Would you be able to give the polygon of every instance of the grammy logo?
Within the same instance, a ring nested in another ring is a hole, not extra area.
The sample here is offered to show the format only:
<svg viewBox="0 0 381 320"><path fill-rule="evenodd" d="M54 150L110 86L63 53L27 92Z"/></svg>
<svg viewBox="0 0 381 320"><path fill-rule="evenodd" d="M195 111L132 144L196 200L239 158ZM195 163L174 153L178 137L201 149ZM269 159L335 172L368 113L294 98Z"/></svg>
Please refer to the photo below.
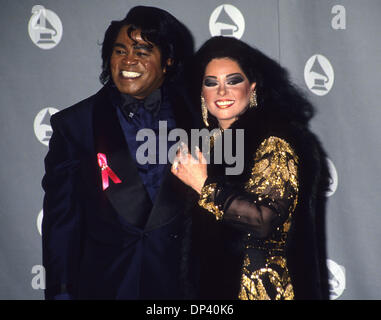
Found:
<svg viewBox="0 0 381 320"><path fill-rule="evenodd" d="M304 73L305 81L308 87L313 93L317 95L322 96L328 93L331 89L333 85L334 79L334 72L332 67L328 59L322 55L316 54L309 58L305 66Z"/></svg>
<svg viewBox="0 0 381 320"><path fill-rule="evenodd" d="M41 5L36 5L32 7L32 17L31 17L28 25L28 29L30 37L35 44L39 47L43 49L50 49L56 46L60 42L62 35L62 24L58 16L52 11L47 9Z"/></svg>
<svg viewBox="0 0 381 320"><path fill-rule="evenodd" d="M37 138L40 142L46 146L48 146L50 138L51 138L52 134L52 128L50 124L50 119L52 115L59 111L58 109L49 107L50 108L45 108L39 111L34 120L34 131Z"/></svg>
<svg viewBox="0 0 381 320"><path fill-rule="evenodd" d="M224 4L217 7L212 13L209 20L209 26L210 32L212 36L229 36L234 37L240 39L244 33L245 25L244 17L238 9L232 5L228 4Z"/></svg>
<svg viewBox="0 0 381 320"><path fill-rule="evenodd" d="M223 36L232 36L233 34L233 32L237 32L239 29L239 27L238 26L226 12L225 7L222 7L222 9L216 21L216 23L221 23L225 26L220 29L220 34Z"/></svg>
<svg viewBox="0 0 381 320"><path fill-rule="evenodd" d="M327 84L329 80L329 78L321 66L320 62L319 64L318 56L316 56L313 64L310 70L310 73L315 73L314 84L314 85L311 89L327 91L327 89L325 86L326 82Z"/></svg>

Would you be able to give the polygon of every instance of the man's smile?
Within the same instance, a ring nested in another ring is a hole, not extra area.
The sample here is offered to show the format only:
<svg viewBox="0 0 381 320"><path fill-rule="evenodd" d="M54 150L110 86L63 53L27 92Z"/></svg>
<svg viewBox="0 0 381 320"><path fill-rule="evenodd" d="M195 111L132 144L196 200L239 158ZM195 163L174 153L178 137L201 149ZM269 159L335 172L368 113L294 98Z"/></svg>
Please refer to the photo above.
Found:
<svg viewBox="0 0 381 320"><path fill-rule="evenodd" d="M139 78L142 74L142 73L130 71L124 71L124 70L120 72L121 77L127 79L134 79Z"/></svg>

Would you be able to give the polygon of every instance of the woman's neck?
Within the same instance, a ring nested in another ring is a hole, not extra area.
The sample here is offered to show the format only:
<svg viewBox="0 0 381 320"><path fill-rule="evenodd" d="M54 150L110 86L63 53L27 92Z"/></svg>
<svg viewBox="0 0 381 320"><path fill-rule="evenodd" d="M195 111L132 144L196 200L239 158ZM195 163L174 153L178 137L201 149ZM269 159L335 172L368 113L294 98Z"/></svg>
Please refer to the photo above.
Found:
<svg viewBox="0 0 381 320"><path fill-rule="evenodd" d="M220 129L225 130L229 128L236 120L237 119L231 119L227 120L218 120L218 124Z"/></svg>

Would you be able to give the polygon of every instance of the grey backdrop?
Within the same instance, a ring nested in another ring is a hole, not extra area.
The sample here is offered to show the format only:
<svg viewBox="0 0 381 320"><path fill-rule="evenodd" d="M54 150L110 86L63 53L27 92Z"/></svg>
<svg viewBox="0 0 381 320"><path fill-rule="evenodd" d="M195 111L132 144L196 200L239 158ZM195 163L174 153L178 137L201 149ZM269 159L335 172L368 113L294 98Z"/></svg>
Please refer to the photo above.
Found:
<svg viewBox="0 0 381 320"><path fill-rule="evenodd" d="M331 292L332 299L381 299L381 253L379 249L381 242L381 219L379 207L381 171L380 89L381 59L381 0L228 0L224 1L210 0L158 0L154 1L50 0L41 1L21 0L1 0L0 25L1 32L0 87L0 173L1 177L0 214L0 299L43 299L44 280L41 259L41 242L40 227L43 193L40 182L44 173L43 160L46 154L49 137L49 116L56 109L61 110L96 92L101 86L98 80L101 62L99 44L110 21L123 18L129 9L138 4L153 5L166 9L186 24L194 35L197 48L214 33L230 33L237 37L243 32L241 39L261 49L288 69L294 82L303 89L319 111L311 126L322 140L332 164L333 181L328 206L327 226ZM236 14L233 5L242 15Z"/></svg>

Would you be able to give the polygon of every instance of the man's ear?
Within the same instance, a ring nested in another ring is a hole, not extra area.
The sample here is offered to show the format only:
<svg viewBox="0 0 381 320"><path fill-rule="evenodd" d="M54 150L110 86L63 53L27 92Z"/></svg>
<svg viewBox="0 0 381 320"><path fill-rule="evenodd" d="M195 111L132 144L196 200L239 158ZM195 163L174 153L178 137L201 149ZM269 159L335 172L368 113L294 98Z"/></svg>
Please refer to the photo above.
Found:
<svg viewBox="0 0 381 320"><path fill-rule="evenodd" d="M166 64L163 69L163 71L165 74L167 70L167 66L172 66L173 64L173 60L172 58L168 58L166 62Z"/></svg>

